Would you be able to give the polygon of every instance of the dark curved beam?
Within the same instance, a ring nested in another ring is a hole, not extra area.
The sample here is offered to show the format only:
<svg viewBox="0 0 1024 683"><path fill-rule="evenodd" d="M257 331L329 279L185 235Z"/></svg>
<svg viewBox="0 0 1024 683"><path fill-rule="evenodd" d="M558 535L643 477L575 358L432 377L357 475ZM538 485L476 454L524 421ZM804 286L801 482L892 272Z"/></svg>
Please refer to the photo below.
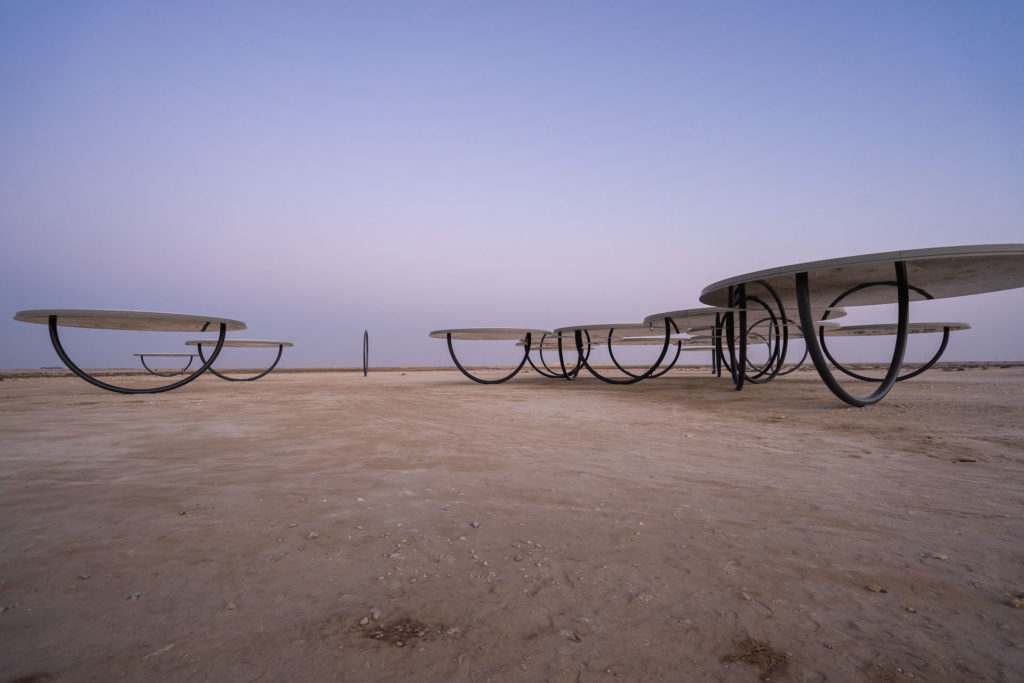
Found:
<svg viewBox="0 0 1024 683"><path fill-rule="evenodd" d="M661 365L667 353L671 340L671 329L676 324L666 317L665 322L665 336L661 351L657 359L644 374L636 375L628 373L629 379L620 379L612 378L599 374L584 358L583 365L595 378L610 384L621 385L629 385L650 377ZM578 353L583 356L582 343L582 330L576 330L574 334ZM610 338L615 328L610 328L608 332ZM589 333L588 335L588 347L589 345Z"/></svg>
<svg viewBox="0 0 1024 683"><path fill-rule="evenodd" d="M93 385L112 392L126 394L144 394L159 393L172 390L183 386L193 381L203 373L211 368L212 363L220 353L226 336L226 323L219 323L219 333L215 349L209 360L190 375L179 381L171 384L158 387L142 388L132 388L115 385L104 382L88 374L73 362L65 350L59 338L57 319L57 315L49 315L48 322L50 338L54 348L61 360L75 375ZM203 326L202 331L205 331L209 323Z"/></svg>
<svg viewBox="0 0 1024 683"><path fill-rule="evenodd" d="M282 356L284 345L279 343L277 356L271 366L262 372L250 377L231 377L223 374L212 367L212 358L211 358L209 370L211 373L224 380L235 382L245 382L258 380L271 372L275 368ZM205 361L202 348L202 342L198 342L197 346L199 357Z"/></svg>
<svg viewBox="0 0 1024 683"><path fill-rule="evenodd" d="M470 373L459 361L453 347L451 331L446 334L448 348L452 359L457 368L468 378L476 382L483 384L498 384L509 380L519 373L528 360L531 347L532 333L527 332L524 342L525 349L523 358L515 369L507 375L501 378L493 380L485 379L477 377Z"/></svg>
<svg viewBox="0 0 1024 683"><path fill-rule="evenodd" d="M795 274L797 300L801 326L805 342L812 360L822 380L835 395L848 404L857 407L864 407L873 405L882 399L893 387L900 373L907 343L909 320L909 286L905 261L895 261L894 266L896 274L898 313L896 341L888 370L876 391L865 397L855 397L839 384L831 370L814 329L810 298L808 273L804 272Z"/></svg>
<svg viewBox="0 0 1024 683"><path fill-rule="evenodd" d="M867 382L882 382L884 378L875 378L859 374L847 368L834 358L827 346L825 331L823 327L819 332L819 339L823 352L830 362L839 370L850 377ZM947 347L951 331L949 327L943 327L943 338L937 351L930 360L918 369L898 377L895 381L901 381L915 377L930 369L941 357ZM868 283L862 284L848 290L835 299L833 303L826 310L824 319L826 319L830 311L834 307L848 295L866 288L876 286L897 286L897 282L885 281L886 282ZM927 300L933 300L933 296L922 288L910 285L909 289L922 295Z"/></svg>
<svg viewBox="0 0 1024 683"><path fill-rule="evenodd" d="M171 372L164 372L150 368L146 362L145 359L146 354L139 354L140 361L144 368L150 373L156 376L163 377L172 377L184 374L191 365L195 357L190 354L188 362L185 367L179 370Z"/></svg>

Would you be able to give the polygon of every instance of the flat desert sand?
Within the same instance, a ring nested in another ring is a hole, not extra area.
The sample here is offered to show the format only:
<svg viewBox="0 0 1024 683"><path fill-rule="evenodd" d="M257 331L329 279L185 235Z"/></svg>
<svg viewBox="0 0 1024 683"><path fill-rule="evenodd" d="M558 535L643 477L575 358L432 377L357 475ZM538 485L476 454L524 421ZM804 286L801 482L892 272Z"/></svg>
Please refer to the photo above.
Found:
<svg viewBox="0 0 1024 683"><path fill-rule="evenodd" d="M6 378L0 387L0 681L905 681L1024 681L1024 367L935 368L899 386L875 408L848 408L831 395L813 372L801 372L737 392L705 370L684 369L632 386L616 387L585 377L573 383L526 374L497 387L478 385L451 371L277 372L253 383L228 383L210 376L164 395L124 396L100 391L73 377Z"/></svg>

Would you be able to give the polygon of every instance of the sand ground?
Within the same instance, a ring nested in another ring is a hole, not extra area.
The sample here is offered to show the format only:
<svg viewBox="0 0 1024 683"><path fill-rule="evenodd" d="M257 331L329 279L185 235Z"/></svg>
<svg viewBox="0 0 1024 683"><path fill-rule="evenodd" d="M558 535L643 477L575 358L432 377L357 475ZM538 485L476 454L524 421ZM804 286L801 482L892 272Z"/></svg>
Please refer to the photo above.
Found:
<svg viewBox="0 0 1024 683"><path fill-rule="evenodd" d="M177 392L121 397L64 376L0 380L0 681L759 681L1024 681L1024 368L992 369L936 370L897 386L884 402L868 410L844 407L808 372L738 392L702 371L682 371L626 388L587 378L571 383L526 375L500 386L474 385L456 372L278 373L245 385L205 377Z"/></svg>

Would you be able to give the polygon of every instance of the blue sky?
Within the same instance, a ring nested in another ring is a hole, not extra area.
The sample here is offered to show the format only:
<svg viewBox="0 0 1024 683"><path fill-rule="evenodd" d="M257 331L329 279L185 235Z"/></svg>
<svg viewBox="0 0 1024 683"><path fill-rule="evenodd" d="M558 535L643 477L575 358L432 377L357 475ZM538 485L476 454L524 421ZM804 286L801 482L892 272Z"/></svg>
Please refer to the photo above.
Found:
<svg viewBox="0 0 1024 683"><path fill-rule="evenodd" d="M14 311L32 308L122 308L204 314L245 320L250 338L293 340L282 366L360 365L362 331L371 331L373 364L447 365L445 345L426 336L432 328L489 326L541 327L637 320L655 312L696 306L701 287L723 278L777 265L870 252L964 244L1024 242L1024 4L1017 2L688 3L600 2L434 3L0 2L0 312L0 367L59 365L43 327L12 321ZM969 321L976 329L954 337L947 358L1020 360L1024 291L1015 291L934 303L929 317ZM85 365L129 365L124 345L81 339ZM148 351L178 351L151 334Z"/></svg>

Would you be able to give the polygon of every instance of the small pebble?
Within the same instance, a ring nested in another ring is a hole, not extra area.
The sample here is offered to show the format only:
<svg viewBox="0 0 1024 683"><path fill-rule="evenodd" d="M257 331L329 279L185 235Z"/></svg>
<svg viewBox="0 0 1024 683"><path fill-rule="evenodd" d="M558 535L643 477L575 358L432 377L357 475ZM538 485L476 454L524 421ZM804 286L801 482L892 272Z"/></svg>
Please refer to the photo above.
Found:
<svg viewBox="0 0 1024 683"><path fill-rule="evenodd" d="M909 613L916 613L916 609L908 606L909 607L905 607L905 611Z"/></svg>
<svg viewBox="0 0 1024 683"><path fill-rule="evenodd" d="M318 533L315 531L310 531L306 536L307 540L313 540L317 538L318 538Z"/></svg>
<svg viewBox="0 0 1024 683"><path fill-rule="evenodd" d="M364 626L368 624L369 622L369 617L364 617L359 621L359 625Z"/></svg>
<svg viewBox="0 0 1024 683"><path fill-rule="evenodd" d="M941 560L948 560L948 556L944 554L938 553L932 553L930 556L931 558Z"/></svg>
<svg viewBox="0 0 1024 683"><path fill-rule="evenodd" d="M288 526L288 528L294 528L298 525L295 523L289 523Z"/></svg>
<svg viewBox="0 0 1024 683"><path fill-rule="evenodd" d="M372 621L379 621L381 617L381 610L378 608L373 608L370 613L370 617Z"/></svg>
<svg viewBox="0 0 1024 683"><path fill-rule="evenodd" d="M470 526L473 528L478 528L480 527L480 523L479 522L474 520L474 521L471 522Z"/></svg>
<svg viewBox="0 0 1024 683"><path fill-rule="evenodd" d="M880 586L876 584L870 584L865 587L870 591L878 593L887 593L887 590Z"/></svg>
<svg viewBox="0 0 1024 683"><path fill-rule="evenodd" d="M1006 603L1010 606L1017 609L1024 609L1024 600L1016 596L1012 596Z"/></svg>
<svg viewBox="0 0 1024 683"><path fill-rule="evenodd" d="M126 599L126 601L135 601L139 600L141 596L141 592L133 592L133 593L129 595Z"/></svg>
<svg viewBox="0 0 1024 683"><path fill-rule="evenodd" d="M230 601L226 604L226 609L229 610L233 610L237 609L237 605L234 602Z"/></svg>

